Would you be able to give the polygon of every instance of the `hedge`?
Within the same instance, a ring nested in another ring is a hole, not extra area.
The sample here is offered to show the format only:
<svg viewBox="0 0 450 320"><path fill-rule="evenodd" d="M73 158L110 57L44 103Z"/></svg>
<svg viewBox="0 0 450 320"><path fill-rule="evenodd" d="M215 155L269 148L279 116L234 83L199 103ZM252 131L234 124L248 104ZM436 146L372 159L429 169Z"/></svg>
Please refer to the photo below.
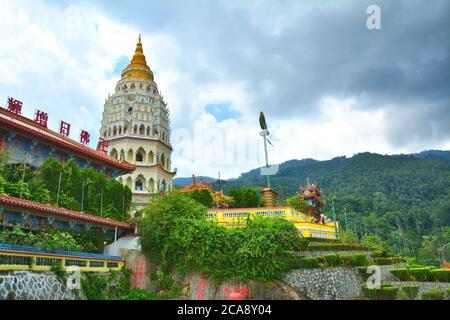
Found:
<svg viewBox="0 0 450 320"><path fill-rule="evenodd" d="M426 281L435 282L450 282L450 269L437 269L431 266L426 267L416 268L403 268L391 269L390 272L394 275L401 281L418 281L422 282Z"/></svg>
<svg viewBox="0 0 450 320"><path fill-rule="evenodd" d="M432 269L434 270L430 270L430 274L431 278L438 282L450 282L450 269Z"/></svg>
<svg viewBox="0 0 450 320"><path fill-rule="evenodd" d="M427 291L422 293L422 299L425 300L442 300L444 299L444 295L443 291L437 288L432 288Z"/></svg>
<svg viewBox="0 0 450 320"><path fill-rule="evenodd" d="M366 286L363 286L362 289L363 291L370 300L395 300L397 297L400 288L396 287L392 285L382 285L381 288L376 288L370 289Z"/></svg>
<svg viewBox="0 0 450 320"><path fill-rule="evenodd" d="M336 244L322 245L318 245L308 246L306 250L309 251L354 251L358 250L365 251L370 251L373 249L357 244L350 244L334 243Z"/></svg>
<svg viewBox="0 0 450 320"><path fill-rule="evenodd" d="M317 258L312 256L305 256L307 257L302 257L299 262L301 268L317 268L319 267L319 263Z"/></svg>
<svg viewBox="0 0 450 320"><path fill-rule="evenodd" d="M356 262L355 260L356 266L367 266L369 265L369 261L366 254L355 254L355 256Z"/></svg>
<svg viewBox="0 0 450 320"><path fill-rule="evenodd" d="M376 265L389 265L401 263L406 261L402 258L396 257L380 257L378 258L373 258L373 263Z"/></svg>
<svg viewBox="0 0 450 320"><path fill-rule="evenodd" d="M415 285L403 285L405 286L401 286L402 292L404 292L410 300L414 300L417 296L419 291L419 286Z"/></svg>
<svg viewBox="0 0 450 320"><path fill-rule="evenodd" d="M339 257L340 261L343 266L356 266L356 256L353 254L342 254L344 255L339 255Z"/></svg>
<svg viewBox="0 0 450 320"><path fill-rule="evenodd" d="M382 289L382 294L381 296L382 300L394 300L396 299L400 288L393 286L383 286Z"/></svg>
<svg viewBox="0 0 450 320"><path fill-rule="evenodd" d="M338 255L336 254L329 254L322 256L325 261L327 264L327 265L332 267L334 266L338 266L340 264L340 260Z"/></svg>

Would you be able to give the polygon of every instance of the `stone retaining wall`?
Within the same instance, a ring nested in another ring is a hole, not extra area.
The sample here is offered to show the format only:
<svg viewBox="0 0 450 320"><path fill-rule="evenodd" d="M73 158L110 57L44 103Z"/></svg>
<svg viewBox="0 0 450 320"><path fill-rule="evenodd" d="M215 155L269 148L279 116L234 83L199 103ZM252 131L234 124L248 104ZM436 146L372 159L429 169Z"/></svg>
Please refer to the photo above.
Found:
<svg viewBox="0 0 450 320"><path fill-rule="evenodd" d="M83 297L81 293L79 296L73 291L67 289L56 277L53 273L49 272L17 271L0 272L0 300L69 300L82 299Z"/></svg>
<svg viewBox="0 0 450 320"><path fill-rule="evenodd" d="M315 300L351 300L360 295L361 293L361 284L363 280L356 268L336 267L337 268L315 269L299 269L288 272L283 279L286 283L308 298Z"/></svg>

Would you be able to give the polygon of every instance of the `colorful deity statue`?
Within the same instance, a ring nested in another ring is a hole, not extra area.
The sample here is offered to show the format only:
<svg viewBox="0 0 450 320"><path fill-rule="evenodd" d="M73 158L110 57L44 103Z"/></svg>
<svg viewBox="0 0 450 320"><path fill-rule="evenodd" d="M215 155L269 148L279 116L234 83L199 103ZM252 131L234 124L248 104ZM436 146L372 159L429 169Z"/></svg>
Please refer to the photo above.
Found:
<svg viewBox="0 0 450 320"><path fill-rule="evenodd" d="M307 182L306 186L300 186L298 196L302 198L311 206L308 209L309 215L313 217L315 221L320 223L324 223L325 218L322 212L322 208L324 207L325 203L321 198L321 191L316 184L311 184L309 178L307 178Z"/></svg>

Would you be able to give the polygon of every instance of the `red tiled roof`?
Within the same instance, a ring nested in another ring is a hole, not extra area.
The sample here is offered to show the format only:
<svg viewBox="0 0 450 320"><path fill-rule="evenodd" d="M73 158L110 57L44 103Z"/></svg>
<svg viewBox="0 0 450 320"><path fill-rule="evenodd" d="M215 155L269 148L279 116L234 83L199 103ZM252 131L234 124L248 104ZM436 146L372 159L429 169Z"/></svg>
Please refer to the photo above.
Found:
<svg viewBox="0 0 450 320"><path fill-rule="evenodd" d="M106 218L103 218L81 212L74 211L63 208L54 207L48 204L44 204L14 197L7 195L0 195L0 204L39 212L43 212L48 214L71 219L89 222L91 223L121 228L124 229L132 229L132 226L126 223Z"/></svg>
<svg viewBox="0 0 450 320"><path fill-rule="evenodd" d="M63 149L68 150L74 153L99 162L105 165L122 170L129 171L135 170L135 166L125 161L119 161L94 149L93 149L67 137L42 126L32 120L20 115L10 112L0 106L0 125L15 129L27 135L35 137L51 145L57 146Z"/></svg>

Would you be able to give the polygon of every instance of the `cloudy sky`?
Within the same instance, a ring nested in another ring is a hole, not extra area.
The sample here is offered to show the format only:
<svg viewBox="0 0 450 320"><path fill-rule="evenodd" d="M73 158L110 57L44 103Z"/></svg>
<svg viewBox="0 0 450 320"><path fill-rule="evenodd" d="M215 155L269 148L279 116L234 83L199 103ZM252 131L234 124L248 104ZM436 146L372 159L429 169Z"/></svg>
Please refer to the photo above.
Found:
<svg viewBox="0 0 450 320"><path fill-rule="evenodd" d="M8 95L24 102L24 115L31 117L37 107L49 113L49 127L57 131L59 119L73 124L71 135L75 140L82 128L92 133L92 148L96 145L105 98L113 91L123 68L129 63L140 32L148 63L170 111L174 151L172 161L180 176L203 175L230 177L263 164L262 139L259 135L258 113L265 111L273 145L269 150L269 162L276 163L295 158L325 159L367 151L386 154L416 152L426 149L450 149L450 1L361 1L250 1L214 0L144 1L40 1L0 0L0 105L5 105ZM381 9L381 30L369 30L366 25L367 7L373 3Z"/></svg>

